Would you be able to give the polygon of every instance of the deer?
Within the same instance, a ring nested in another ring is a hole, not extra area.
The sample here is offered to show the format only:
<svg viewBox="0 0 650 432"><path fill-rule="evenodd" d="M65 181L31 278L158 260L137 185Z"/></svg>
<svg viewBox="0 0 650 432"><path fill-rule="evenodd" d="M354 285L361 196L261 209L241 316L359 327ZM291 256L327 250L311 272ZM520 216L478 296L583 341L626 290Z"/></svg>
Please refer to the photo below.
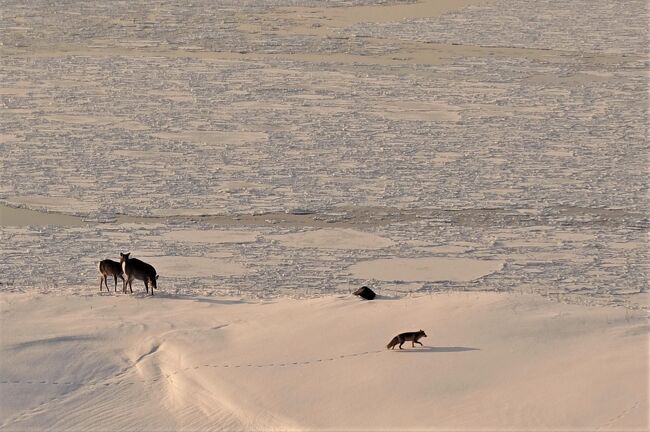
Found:
<svg viewBox="0 0 650 432"><path fill-rule="evenodd" d="M106 286L107 292L110 292L107 283L107 276L113 276L115 283L114 291L117 292L117 282L118 276L124 282L123 272L120 263L109 259L105 259L98 262L98 268L100 275L100 293L102 290L102 281Z"/></svg>
<svg viewBox="0 0 650 432"><path fill-rule="evenodd" d="M120 253L120 260L121 268L126 276L127 277L123 284L123 292L126 293L127 283L132 294L132 281L136 279L144 281L147 293L149 293L149 284L151 284L151 295L154 296L154 288L157 289L157 285L156 281L158 276L154 267L149 264L135 258L130 258L130 253Z"/></svg>

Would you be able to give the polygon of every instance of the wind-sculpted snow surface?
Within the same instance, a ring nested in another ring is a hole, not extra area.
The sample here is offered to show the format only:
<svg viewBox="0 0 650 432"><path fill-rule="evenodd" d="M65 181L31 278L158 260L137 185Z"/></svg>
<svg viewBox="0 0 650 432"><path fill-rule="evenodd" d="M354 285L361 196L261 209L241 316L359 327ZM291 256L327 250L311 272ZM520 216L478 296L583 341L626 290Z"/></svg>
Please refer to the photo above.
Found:
<svg viewBox="0 0 650 432"><path fill-rule="evenodd" d="M0 427L4 431L59 430L208 430L212 431L257 430L535 430L540 423L552 430L647 430L647 389L646 380L647 327L644 314L616 308L555 304L535 296L488 293L460 293L362 301L352 295L332 295L317 299L254 301L232 298L161 295L136 297L88 295L53 296L34 293L2 294L3 330L0 370ZM408 322L418 323L428 335L419 346L387 351L386 342ZM614 387L617 398L605 398ZM411 415L416 405L419 415Z"/></svg>
<svg viewBox="0 0 650 432"><path fill-rule="evenodd" d="M15 206L80 215L90 223L79 227L2 227L1 289L87 290L96 285L95 261L130 251L161 269L160 290L187 294L242 293L265 296L285 294L309 295L354 289L364 282L349 269L361 261L441 257L503 262L500 269L468 282L404 279L380 281L386 290L498 289L532 292L590 302L638 306L647 286L648 177L646 19L641 2L547 2L488 2L438 16L394 22L337 24L322 17L334 6L376 5L384 2L230 2L157 5L153 10L144 3L89 5L58 5L54 14L49 4L4 3L1 19L0 121L1 202ZM171 218L144 224L117 223L116 215L144 216L281 214L302 208L321 222L291 225L268 223L225 227L199 219ZM341 231L344 247L327 247L333 233L311 233L329 221L332 228L355 229L364 243L370 235L382 240L357 249ZM241 241L192 241L177 235L176 230L225 230L224 237L237 237L242 229L256 234ZM297 6L317 7L318 13L294 12ZM297 247L305 237L312 247Z"/></svg>

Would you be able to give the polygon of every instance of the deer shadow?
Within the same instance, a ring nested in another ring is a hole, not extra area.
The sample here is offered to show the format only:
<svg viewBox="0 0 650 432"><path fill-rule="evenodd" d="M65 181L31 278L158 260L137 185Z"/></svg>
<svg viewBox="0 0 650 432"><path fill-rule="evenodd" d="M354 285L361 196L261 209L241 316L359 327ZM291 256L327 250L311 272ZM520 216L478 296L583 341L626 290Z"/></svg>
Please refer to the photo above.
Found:
<svg viewBox="0 0 650 432"><path fill-rule="evenodd" d="M198 302L203 303L226 305L235 304L248 304L252 303L243 299L225 299L221 298L201 297L188 295L178 294L156 293L153 297L158 298L162 298L166 300L181 300ZM145 293L144 292L144 297L151 297Z"/></svg>

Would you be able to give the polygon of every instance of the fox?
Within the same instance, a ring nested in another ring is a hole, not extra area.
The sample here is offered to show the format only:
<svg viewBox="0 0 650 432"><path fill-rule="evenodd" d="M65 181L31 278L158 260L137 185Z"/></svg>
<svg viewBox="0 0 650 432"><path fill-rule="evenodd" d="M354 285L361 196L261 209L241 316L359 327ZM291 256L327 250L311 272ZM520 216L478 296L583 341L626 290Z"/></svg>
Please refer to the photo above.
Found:
<svg viewBox="0 0 650 432"><path fill-rule="evenodd" d="M123 272L120 263L109 259L105 259L98 262L98 268L100 275L100 293L102 290L102 282L106 285L107 293L109 290L107 283L107 276L114 276L115 284L114 291L117 292L117 282L118 276L124 282Z"/></svg>
<svg viewBox="0 0 650 432"><path fill-rule="evenodd" d="M423 337L427 337L426 333L421 329L416 332L410 332L402 333L396 336L391 340L387 346L387 349L394 349L394 346L399 344L399 349L402 349L402 344L407 341L412 341L412 347L414 347L416 342L422 346L424 345L418 340Z"/></svg>
<svg viewBox="0 0 650 432"><path fill-rule="evenodd" d="M149 293L149 284L151 284L151 295L154 296L154 289L157 289L157 281L158 276L154 267L149 264L135 258L129 258L130 253L120 253L120 263L123 271L127 278L123 284L123 292L126 293L127 283L132 294L132 280L137 279L144 281L147 293Z"/></svg>

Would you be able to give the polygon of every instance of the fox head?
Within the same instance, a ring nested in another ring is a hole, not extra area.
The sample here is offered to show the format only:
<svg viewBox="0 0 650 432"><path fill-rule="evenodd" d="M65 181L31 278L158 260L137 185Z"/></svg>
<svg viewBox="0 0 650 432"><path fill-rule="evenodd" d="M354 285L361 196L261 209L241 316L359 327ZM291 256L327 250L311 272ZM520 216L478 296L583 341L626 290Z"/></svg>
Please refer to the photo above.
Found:
<svg viewBox="0 0 650 432"><path fill-rule="evenodd" d="M426 333L422 330L420 329L418 333L423 337L427 337Z"/></svg>

